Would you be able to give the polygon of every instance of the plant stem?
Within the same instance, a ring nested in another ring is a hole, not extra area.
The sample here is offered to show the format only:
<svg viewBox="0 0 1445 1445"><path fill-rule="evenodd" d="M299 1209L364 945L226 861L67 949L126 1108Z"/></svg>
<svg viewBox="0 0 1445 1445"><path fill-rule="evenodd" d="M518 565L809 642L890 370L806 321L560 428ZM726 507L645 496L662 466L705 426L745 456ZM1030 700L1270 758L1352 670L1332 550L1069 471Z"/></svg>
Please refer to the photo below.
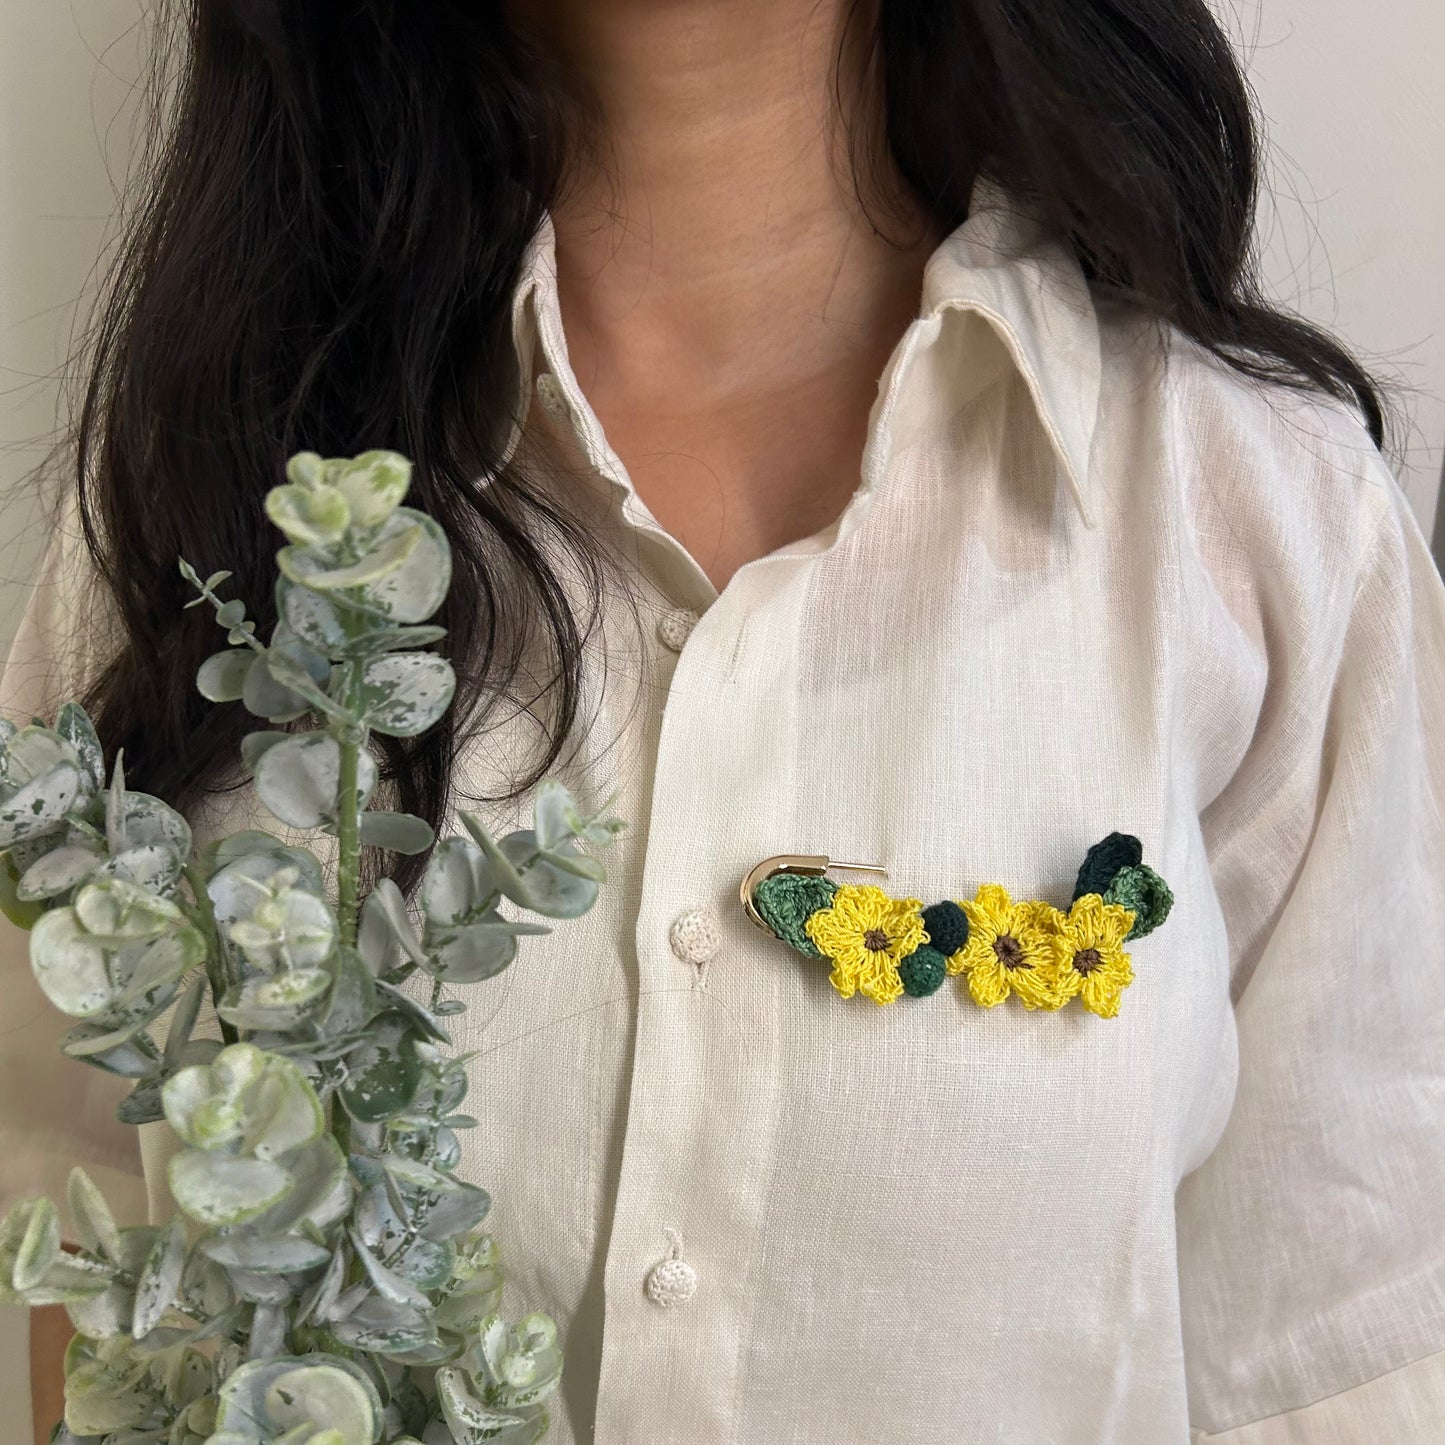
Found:
<svg viewBox="0 0 1445 1445"><path fill-rule="evenodd" d="M333 1095L331 1103L330 1133L341 1149L343 1156L349 1156L351 1149L351 1120L340 1100Z"/></svg>
<svg viewBox="0 0 1445 1445"><path fill-rule="evenodd" d="M237 1042L238 1036L235 1028L219 1016L219 1006L230 985L223 946L211 901L204 878L194 862L185 864L184 872L192 892L196 915L206 936L207 950L205 967L223 1041L228 1045Z"/></svg>
<svg viewBox="0 0 1445 1445"><path fill-rule="evenodd" d="M358 775L360 743L343 735L338 740L340 751L340 773L337 802L338 862L338 918L342 945L353 948L356 941L360 851L358 793Z"/></svg>

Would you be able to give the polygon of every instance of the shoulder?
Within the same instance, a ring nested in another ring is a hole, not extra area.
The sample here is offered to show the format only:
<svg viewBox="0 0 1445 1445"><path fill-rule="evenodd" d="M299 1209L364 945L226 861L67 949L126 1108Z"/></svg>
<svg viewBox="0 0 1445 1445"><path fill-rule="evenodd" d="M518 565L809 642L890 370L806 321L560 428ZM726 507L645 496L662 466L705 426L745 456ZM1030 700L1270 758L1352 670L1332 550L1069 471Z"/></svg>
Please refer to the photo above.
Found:
<svg viewBox="0 0 1445 1445"><path fill-rule="evenodd" d="M1343 582L1358 572L1383 529L1398 530L1409 511L1389 463L1376 446L1360 414L1349 403L1318 391L1242 373L1170 325L1150 321L1129 308L1106 302L1099 307L1102 380L1094 451L1095 481L1106 511L1153 519L1182 549L1198 553L1216 575L1282 569L1312 576L1320 583Z"/></svg>

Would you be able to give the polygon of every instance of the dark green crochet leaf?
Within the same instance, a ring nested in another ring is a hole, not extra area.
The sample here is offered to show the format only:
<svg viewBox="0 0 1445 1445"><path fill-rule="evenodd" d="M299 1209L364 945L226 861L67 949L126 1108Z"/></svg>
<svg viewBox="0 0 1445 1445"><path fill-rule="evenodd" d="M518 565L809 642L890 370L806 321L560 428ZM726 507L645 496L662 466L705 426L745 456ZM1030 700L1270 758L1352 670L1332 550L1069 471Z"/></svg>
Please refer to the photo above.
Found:
<svg viewBox="0 0 1445 1445"><path fill-rule="evenodd" d="M799 874L778 873L762 881L754 890L754 902L758 911L781 940L807 957L822 958L822 954L803 929L805 921L812 913L830 906L839 886L826 878Z"/></svg>
<svg viewBox="0 0 1445 1445"><path fill-rule="evenodd" d="M1135 921L1125 940L1132 940L1146 936L1166 920L1173 903L1173 895L1165 881L1147 865L1141 864L1120 869L1103 895L1105 902L1120 905L1136 913Z"/></svg>
<svg viewBox="0 0 1445 1445"><path fill-rule="evenodd" d="M1090 848L1079 871L1073 895L1073 900L1090 893L1104 895L1121 869L1141 865L1143 853L1142 842L1135 836L1114 832Z"/></svg>

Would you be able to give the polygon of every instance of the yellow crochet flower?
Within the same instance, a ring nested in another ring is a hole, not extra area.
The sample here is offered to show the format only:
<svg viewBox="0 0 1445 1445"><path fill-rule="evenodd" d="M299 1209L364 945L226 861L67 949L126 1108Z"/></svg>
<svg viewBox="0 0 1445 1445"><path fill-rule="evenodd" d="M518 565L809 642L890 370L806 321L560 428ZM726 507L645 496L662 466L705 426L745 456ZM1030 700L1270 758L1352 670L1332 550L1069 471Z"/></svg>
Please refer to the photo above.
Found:
<svg viewBox="0 0 1445 1445"><path fill-rule="evenodd" d="M1099 894L1085 894L1075 901L1066 917L1060 913L1056 930L1049 936L1048 945L1058 986L1066 999L1077 995L1085 1008L1103 1018L1118 1016L1121 991L1133 981L1130 956L1121 946L1135 920L1135 912L1118 905L1106 903Z"/></svg>
<svg viewBox="0 0 1445 1445"><path fill-rule="evenodd" d="M838 888L830 907L814 911L803 925L809 938L834 965L829 980L841 996L849 998L857 991L881 1005L894 1001L904 992L897 962L929 940L921 915L921 899L896 900L874 885L843 885Z"/></svg>
<svg viewBox="0 0 1445 1445"><path fill-rule="evenodd" d="M946 960L949 974L966 974L969 991L976 1004L993 1008L1015 993L1028 1008L1059 1009L1069 998L1060 987L1058 970L1050 940L1058 913L1049 904L1031 901L1014 902L1002 885L983 884L972 901L958 900L969 922L969 936L963 947Z"/></svg>

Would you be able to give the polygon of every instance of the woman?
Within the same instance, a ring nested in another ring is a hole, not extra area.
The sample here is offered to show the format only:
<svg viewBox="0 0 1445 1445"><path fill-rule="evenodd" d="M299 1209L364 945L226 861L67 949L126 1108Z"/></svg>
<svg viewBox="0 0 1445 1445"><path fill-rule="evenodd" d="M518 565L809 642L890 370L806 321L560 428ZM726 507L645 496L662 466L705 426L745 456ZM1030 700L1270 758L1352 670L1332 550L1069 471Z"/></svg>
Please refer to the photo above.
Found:
<svg viewBox="0 0 1445 1445"><path fill-rule="evenodd" d="M1101 1445L1435 1442L1445 1423L1445 1149L1441 1142L1445 593L1380 450L1383 405L1372 381L1335 341L1262 302L1248 261L1256 145L1241 75L1202 0L878 0L514 0L513 4L199 0L165 33L179 85L98 332L77 448L81 511L58 543L8 676L6 712L40 710L79 685L138 785L184 802L205 829L242 827L232 762L246 717L202 703L190 680L214 638L182 606L174 558L235 570L237 594L264 610L274 541L258 506L290 451L396 447L417 461L416 495L458 545L447 645L465 679L465 719L386 756L399 804L433 818L471 797L506 827L545 772L630 819L597 910L528 950L475 1018L469 1176L489 1184L513 1302L556 1315L569 1353L555 1442L918 1442ZM886 927L860 934L875 1003L754 926L739 908L738 880L763 859L797 852L883 865L891 898L961 900L992 954L910 998ZM79 1157L145 1209L144 1163L96 1090L76 1099L12 933L5 994L23 1093L7 1088L8 1190L53 1190ZM1085 850L1114 830L1135 835L1176 898L1167 922L1069 1003L1029 996L1027 921L985 885L1066 908Z"/></svg>

